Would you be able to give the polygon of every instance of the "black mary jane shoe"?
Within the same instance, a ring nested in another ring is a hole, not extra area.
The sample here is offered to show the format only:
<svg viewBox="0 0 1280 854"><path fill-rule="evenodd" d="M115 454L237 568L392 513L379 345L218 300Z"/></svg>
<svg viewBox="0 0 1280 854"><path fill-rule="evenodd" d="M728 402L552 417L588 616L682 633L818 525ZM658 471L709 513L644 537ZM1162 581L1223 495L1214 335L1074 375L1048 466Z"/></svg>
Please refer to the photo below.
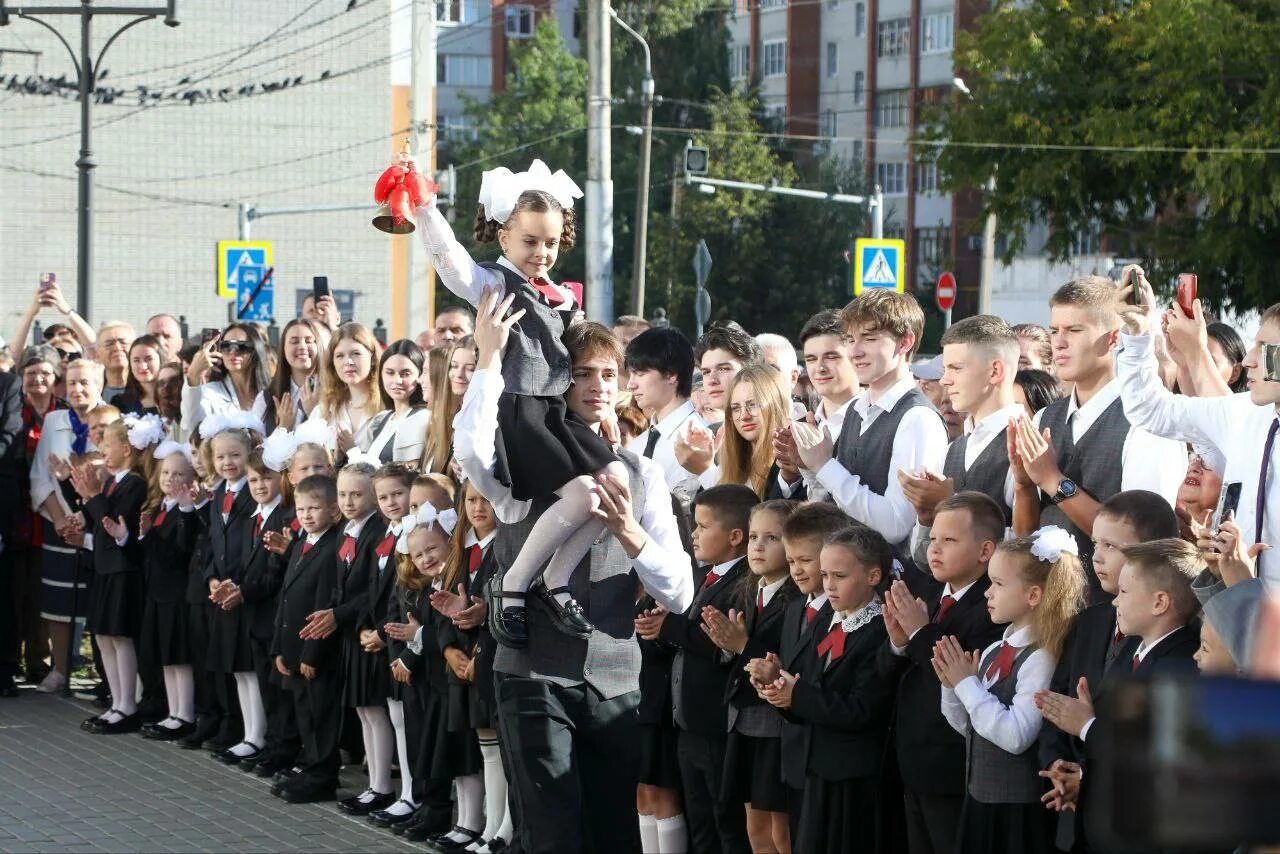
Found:
<svg viewBox="0 0 1280 854"><path fill-rule="evenodd" d="M255 762L263 756L263 750L260 746L247 742L238 742L238 743L221 751L211 754L214 759L226 765L233 766L239 765L243 761L247 759L251 759ZM235 753L234 748L242 744L246 745L254 749L251 753L242 756Z"/></svg>
<svg viewBox="0 0 1280 854"><path fill-rule="evenodd" d="M144 738L165 742L173 742L183 739L195 732L196 726L194 722L181 721L181 725L175 728L165 727L155 724L143 726L141 732Z"/></svg>
<svg viewBox="0 0 1280 854"><path fill-rule="evenodd" d="M390 830L397 835L403 835L406 840L417 842L423 842L448 833L449 829L440 830L446 826L448 819L442 819L431 814L430 810L420 807L417 815L413 821L400 825L393 826Z"/></svg>
<svg viewBox="0 0 1280 854"><path fill-rule="evenodd" d="M482 840L482 833L455 826L452 830L426 842L431 850L445 854L464 851L471 844ZM454 833L466 835L464 840L456 841L449 836Z"/></svg>
<svg viewBox="0 0 1280 854"><path fill-rule="evenodd" d="M395 801L395 793L378 793L368 789L358 795L338 802L338 809L349 815L358 816L365 816L375 811L381 810L388 806ZM367 793L374 796L367 800L360 800Z"/></svg>
<svg viewBox="0 0 1280 854"><path fill-rule="evenodd" d="M528 625L527 610L524 604L526 597L526 593L502 591L498 578L490 579L488 601L492 604L489 609L489 629L499 643L512 648L522 648L528 645ZM521 604L508 604L508 600L518 602Z"/></svg>
<svg viewBox="0 0 1280 854"><path fill-rule="evenodd" d="M279 772L291 769L293 766L293 761L275 757L268 756L259 760L250 770L256 776L262 778L272 778Z"/></svg>
<svg viewBox="0 0 1280 854"><path fill-rule="evenodd" d="M556 598L557 594L569 594L569 586L564 586L551 589L540 582L534 586L534 591L547 607L553 624L557 630L571 637L586 640L595 631L595 627L587 620L581 605L571 596L562 606Z"/></svg>
<svg viewBox="0 0 1280 854"><path fill-rule="evenodd" d="M385 808L372 811L368 814L368 819L371 824L380 827L388 828L408 823L416 817L418 808L406 801L396 800ZM408 812L402 813L389 813L390 808L402 804L410 808Z"/></svg>
<svg viewBox="0 0 1280 854"><path fill-rule="evenodd" d="M116 721L109 723L105 723L98 729L94 731L96 734L113 735L133 733L138 731L141 728L142 722L141 716L136 712L130 715L127 715Z"/></svg>

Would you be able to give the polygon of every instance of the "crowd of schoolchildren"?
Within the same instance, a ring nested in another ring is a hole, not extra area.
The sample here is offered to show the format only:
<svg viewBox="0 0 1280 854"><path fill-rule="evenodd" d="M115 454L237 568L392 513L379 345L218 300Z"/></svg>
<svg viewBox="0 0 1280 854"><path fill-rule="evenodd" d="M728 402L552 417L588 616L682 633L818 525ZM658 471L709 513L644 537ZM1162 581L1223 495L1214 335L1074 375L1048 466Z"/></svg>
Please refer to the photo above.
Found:
<svg viewBox="0 0 1280 854"><path fill-rule="evenodd" d="M1265 379L1259 346L1280 341L1280 304L1263 313L1259 342L1248 349L1195 316L1158 311L1146 280L1131 270L1121 286L1097 276L1071 281L1053 294L1048 331L977 315L947 329L937 361L914 362L925 320L914 297L877 289L812 318L793 343L721 323L692 346L679 332L625 319L612 330L581 320L572 365L612 353L594 398L570 405L607 407L605 437L661 468L688 553L693 605L672 613L636 580L634 628L641 655L638 739L637 824L617 831L647 852L1035 852L1089 847L1089 744L1098 700L1118 681L1180 671L1236 672L1246 667L1255 587L1277 559L1254 544L1276 542L1275 475L1269 478L1280 384ZM537 840L520 839L521 814L494 696L494 651L537 631L590 632L592 613L551 580L505 585L493 545L502 513L454 461L454 430L480 386L470 312L442 314L438 342L378 344L360 323L339 324L325 300L285 328L274 354L254 324L233 324L212 340L179 352L153 333L126 341L115 323L90 362L71 324L16 358L24 507L3 532L9 558L37 564L35 596L48 633L17 615L29 676L50 692L64 686L84 623L104 685L104 707L81 724L89 735L132 734L199 752L268 781L271 795L293 804L338 799L337 807L441 851L538 850ZM515 482L522 449L507 423L500 463ZM1240 482L1236 512L1212 518L1222 480ZM541 589L553 622L526 622L522 598ZM515 403L514 423L556 411L543 395ZM343 762L362 768L360 790L337 792ZM503 307L481 296L482 316L501 319ZM562 553L549 541L533 570Z"/></svg>

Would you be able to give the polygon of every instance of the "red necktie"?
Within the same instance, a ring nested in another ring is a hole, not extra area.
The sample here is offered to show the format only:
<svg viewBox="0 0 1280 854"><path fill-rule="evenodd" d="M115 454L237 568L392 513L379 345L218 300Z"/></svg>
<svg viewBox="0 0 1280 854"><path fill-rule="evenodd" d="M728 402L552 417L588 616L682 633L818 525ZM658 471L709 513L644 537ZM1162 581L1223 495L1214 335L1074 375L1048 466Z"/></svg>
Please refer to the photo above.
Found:
<svg viewBox="0 0 1280 854"><path fill-rule="evenodd" d="M302 549L302 555L306 555L313 547L313 543L309 542L304 542Z"/></svg>
<svg viewBox="0 0 1280 854"><path fill-rule="evenodd" d="M156 516L153 522L153 527L157 528L162 525L167 515L167 510L162 507L162 509Z"/></svg>
<svg viewBox="0 0 1280 854"><path fill-rule="evenodd" d="M292 533L296 535L299 531L301 526L299 520L295 517L290 523L289 527Z"/></svg>
<svg viewBox="0 0 1280 854"><path fill-rule="evenodd" d="M338 554L339 559L349 564L353 561L355 555L356 545L356 539L349 534L345 535L343 543Z"/></svg>
<svg viewBox="0 0 1280 854"><path fill-rule="evenodd" d="M756 611L757 615L761 613L765 606L763 593L762 589L758 591L756 606Z"/></svg>
<svg viewBox="0 0 1280 854"><path fill-rule="evenodd" d="M221 513L228 514L231 512L236 496L234 492L228 489L224 492L224 494L221 505Z"/></svg>
<svg viewBox="0 0 1280 854"><path fill-rule="evenodd" d="M529 280L530 285L544 298L549 306L554 308L560 305L565 301L563 296L555 288L549 281L541 277L537 277Z"/></svg>
<svg viewBox="0 0 1280 854"><path fill-rule="evenodd" d="M845 643L847 635L844 631L840 623L837 623L817 646L817 653L820 658L830 653L830 661L834 662L842 656L845 650Z"/></svg>
<svg viewBox="0 0 1280 854"><path fill-rule="evenodd" d="M720 578L717 574L709 570L704 578L701 589L705 590L713 586Z"/></svg>
<svg viewBox="0 0 1280 854"><path fill-rule="evenodd" d="M1131 667L1131 671L1134 672L1138 669L1141 663L1141 658L1137 653L1133 657Z"/></svg>
<svg viewBox="0 0 1280 854"><path fill-rule="evenodd" d="M989 666L985 674L985 679L997 682L1001 681L1008 677L1010 673L1018 650L1006 641L1001 646L996 656Z"/></svg>
<svg viewBox="0 0 1280 854"><path fill-rule="evenodd" d="M473 575L478 571L483 559L483 551L480 545L476 544L471 546L469 550L468 563L468 570L469 574Z"/></svg>
<svg viewBox="0 0 1280 854"><path fill-rule="evenodd" d="M254 534L253 534L255 542L261 538L261 530L264 519L260 512L254 515Z"/></svg>
<svg viewBox="0 0 1280 854"><path fill-rule="evenodd" d="M1121 643L1124 639L1125 635L1121 631L1117 623L1114 633L1112 643L1113 645L1117 645Z"/></svg>
<svg viewBox="0 0 1280 854"><path fill-rule="evenodd" d="M811 605L807 605L805 611L805 617L806 625L811 624L818 614L818 610Z"/></svg>
<svg viewBox="0 0 1280 854"><path fill-rule="evenodd" d="M941 622L952 607L956 604L956 599L949 594L942 597L939 607L933 619L933 623L937 624Z"/></svg>
<svg viewBox="0 0 1280 854"><path fill-rule="evenodd" d="M108 497L112 496L118 484L118 480L112 479L108 485L106 490L106 494Z"/></svg>
<svg viewBox="0 0 1280 854"><path fill-rule="evenodd" d="M388 533L379 543L375 550L376 554L379 558L384 558L390 556L394 547L396 536L392 533Z"/></svg>

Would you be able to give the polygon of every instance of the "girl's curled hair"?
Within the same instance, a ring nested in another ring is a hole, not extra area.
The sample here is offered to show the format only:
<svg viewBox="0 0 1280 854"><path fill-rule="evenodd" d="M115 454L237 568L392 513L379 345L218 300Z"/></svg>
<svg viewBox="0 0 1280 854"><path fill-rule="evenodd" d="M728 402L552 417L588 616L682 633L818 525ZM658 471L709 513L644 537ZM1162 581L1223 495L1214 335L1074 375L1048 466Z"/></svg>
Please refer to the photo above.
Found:
<svg viewBox="0 0 1280 854"><path fill-rule="evenodd" d="M488 219L483 206L478 207L474 229L474 237L477 243L489 243L497 241L499 231L510 226L511 219L521 212L548 213L561 213L563 218L563 228L560 240L561 249L566 250L572 249L576 240L576 215L573 207L564 207L550 194L541 190L526 190L520 194L512 211L511 218L505 223L499 223Z"/></svg>

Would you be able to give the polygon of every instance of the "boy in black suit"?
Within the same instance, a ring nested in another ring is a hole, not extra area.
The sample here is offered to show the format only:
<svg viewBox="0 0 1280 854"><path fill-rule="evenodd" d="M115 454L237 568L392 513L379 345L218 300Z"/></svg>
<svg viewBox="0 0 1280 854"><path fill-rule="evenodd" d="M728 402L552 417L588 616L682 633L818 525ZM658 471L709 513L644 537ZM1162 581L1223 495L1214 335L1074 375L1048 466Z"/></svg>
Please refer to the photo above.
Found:
<svg viewBox="0 0 1280 854"><path fill-rule="evenodd" d="M302 746L298 773L280 780L271 792L292 804L334 799L339 769L338 742L341 713L339 706L341 688L336 637L303 639L301 635L311 615L331 605L336 585L339 541L337 492L336 481L324 475L314 475L303 480L295 490L295 512L306 537L294 548L280 593L272 647L276 667L292 697Z"/></svg>
<svg viewBox="0 0 1280 854"><path fill-rule="evenodd" d="M938 854L955 850L961 805L965 794L965 743L941 715L941 686L931 664L934 644L943 636L954 635L966 651L982 650L1001 636L1001 629L990 621L985 598L988 562L1005 533L1004 513L996 502L984 494L968 491L951 496L937 505L928 552L930 573L943 587L926 601L914 597L904 582L895 580L885 598L884 620L890 641L880 650L880 667L885 674L900 674L894 725L897 765L903 781L907 845L910 851Z"/></svg>
<svg viewBox="0 0 1280 854"><path fill-rule="evenodd" d="M755 492L741 485L725 484L704 491L695 499L693 542L695 559L707 569L690 608L683 614L665 614L657 636L678 648L672 671L672 688L676 724L679 731L677 751L692 847L694 851L732 853L750 851L742 805L724 803L720 800L727 735L727 719L724 702L730 657L715 646L702 627L702 609L708 605L726 613L734 603L739 580L748 570L745 558L751 508L759 502Z"/></svg>

